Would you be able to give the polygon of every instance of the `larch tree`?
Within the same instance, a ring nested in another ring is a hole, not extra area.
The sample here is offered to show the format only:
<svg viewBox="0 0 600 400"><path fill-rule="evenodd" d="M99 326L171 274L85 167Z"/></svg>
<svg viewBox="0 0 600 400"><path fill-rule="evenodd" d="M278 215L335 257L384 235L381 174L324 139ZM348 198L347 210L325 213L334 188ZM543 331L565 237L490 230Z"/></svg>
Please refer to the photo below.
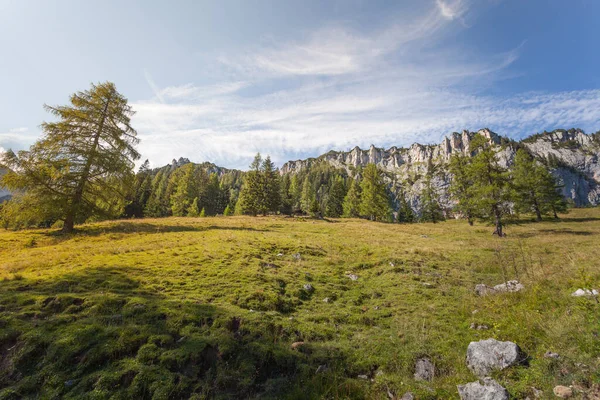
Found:
<svg viewBox="0 0 600 400"><path fill-rule="evenodd" d="M470 167L471 158L462 154L455 154L450 158L449 167L449 171L452 176L451 183L449 189L450 195L455 199L456 203L455 210L460 214L467 219L468 223L472 226L474 222L474 207L472 202L473 200L470 195L469 190L472 185L472 180L470 176Z"/></svg>
<svg viewBox="0 0 600 400"><path fill-rule="evenodd" d="M9 151L4 154L0 163L12 170L3 178L2 185L24 194L41 210L51 209L58 219L63 221L63 232L68 233L72 232L76 223L81 223L92 217L101 218L115 217L121 214L124 207L127 182L132 180L134 163L140 156L136 149L139 139L129 120L134 113L126 98L119 93L113 83L108 82L90 86L89 90L78 92L70 96L70 106L43 106L58 120L42 124L42 137L29 150L16 153Z"/></svg>
<svg viewBox="0 0 600 400"><path fill-rule="evenodd" d="M503 230L505 217L510 211L511 199L510 180L507 169L501 166L495 149L484 136L477 134L471 143L471 147L476 153L472 158L468 168L468 175L472 180L471 186L469 187L468 194L472 200L472 203L475 213L480 219L491 222L496 227L493 233L501 237L505 236Z"/></svg>
<svg viewBox="0 0 600 400"><path fill-rule="evenodd" d="M559 191L560 186L557 184L556 180L543 164L535 161L529 153L523 149L519 149L516 154L514 164L512 170L512 181L514 192L514 201L515 207L518 211L527 213L531 212L535 214L537 221L541 221L543 215L547 215L551 213L557 218L557 211L563 212L566 208L566 204L563 197Z"/></svg>
<svg viewBox="0 0 600 400"><path fill-rule="evenodd" d="M436 223L445 220L444 211L440 203L440 197L433 183L433 179L435 173L434 169L428 169L428 172L425 178L424 186L421 195L421 216L420 220L423 222L431 222Z"/></svg>
<svg viewBox="0 0 600 400"><path fill-rule="evenodd" d="M328 194L326 203L325 212L326 216L330 217L339 218L343 213L343 206L345 194L345 186L344 179L340 176L336 176L332 181Z"/></svg>
<svg viewBox="0 0 600 400"><path fill-rule="evenodd" d="M349 218L356 218L360 216L361 190L360 181L356 179L351 179L350 185L345 197L342 205L343 211L343 216Z"/></svg>
<svg viewBox="0 0 600 400"><path fill-rule="evenodd" d="M365 167L361 184L361 192L360 215L373 221L389 221L391 213L390 203L383 178L375 164L370 163Z"/></svg>

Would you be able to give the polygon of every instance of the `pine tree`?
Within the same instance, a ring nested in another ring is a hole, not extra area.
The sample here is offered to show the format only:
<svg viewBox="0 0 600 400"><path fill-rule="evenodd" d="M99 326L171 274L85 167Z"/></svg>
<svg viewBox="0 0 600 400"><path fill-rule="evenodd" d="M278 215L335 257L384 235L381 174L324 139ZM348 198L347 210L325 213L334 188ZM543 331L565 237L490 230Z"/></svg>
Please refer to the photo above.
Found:
<svg viewBox="0 0 600 400"><path fill-rule="evenodd" d="M330 187L327 199L325 212L326 216L331 217L337 218L341 216L344 211L343 206L345 194L345 186L343 178L340 176L336 176L333 180Z"/></svg>
<svg viewBox="0 0 600 400"><path fill-rule="evenodd" d="M188 163L177 169L171 176L170 182L174 192L170 197L170 201L172 213L175 216L185 216L190 206L195 198L197 203L200 192L200 181L197 172L199 172L195 165L191 163Z"/></svg>
<svg viewBox="0 0 600 400"><path fill-rule="evenodd" d="M298 174L294 174L291 179L290 190L289 188L291 199L291 203L292 213L300 213L302 210L301 202L301 198L303 186L303 181L299 178Z"/></svg>
<svg viewBox="0 0 600 400"><path fill-rule="evenodd" d="M202 208L201 213L200 211L199 217L206 217L206 213L204 208Z"/></svg>
<svg viewBox="0 0 600 400"><path fill-rule="evenodd" d="M361 189L360 182L356 179L351 179L350 187L344 199L343 206L343 216L350 218L356 218L360 216L361 193Z"/></svg>
<svg viewBox="0 0 600 400"><path fill-rule="evenodd" d="M450 158L449 168L452 178L449 190L451 195L457 202L455 209L463 216L467 218L469 225L473 226L474 213L474 209L469 191L469 189L472 185L472 180L469 174L470 158L467 157L461 154L455 154Z"/></svg>
<svg viewBox="0 0 600 400"><path fill-rule="evenodd" d="M444 216L443 209L440 204L439 196L432 182L433 177L428 173L425 180L423 190L421 194L421 222L431 222L436 223L445 219Z"/></svg>
<svg viewBox="0 0 600 400"><path fill-rule="evenodd" d="M279 208L281 201L280 184L279 173L268 155L264 160L261 167L261 175L262 191L260 199L260 211L264 216L269 212L276 212Z"/></svg>
<svg viewBox="0 0 600 400"><path fill-rule="evenodd" d="M250 170L246 173L236 208L236 214L239 210L239 214L250 214L256 216L261 210L261 199L263 195L262 192L263 188L261 176L261 171L262 157L258 153L250 166Z"/></svg>
<svg viewBox="0 0 600 400"><path fill-rule="evenodd" d="M291 180L289 174L285 174L280 181L281 181L280 190L280 195L281 201L280 208L280 212L285 215L289 215L292 214L292 206L293 198L290 190L291 186Z"/></svg>
<svg viewBox="0 0 600 400"><path fill-rule="evenodd" d="M515 206L518 211L527 213L532 212L536 215L537 222L542 220L542 215L546 215L552 213L557 218L557 208L561 211L565 209L565 203L555 179L544 165L535 161L528 152L523 149L519 149L516 154L512 172Z"/></svg>
<svg viewBox="0 0 600 400"><path fill-rule="evenodd" d="M187 216L190 217L196 217L200 216L200 213L198 205L198 199L199 198L195 197L192 203L187 210Z"/></svg>
<svg viewBox="0 0 600 400"><path fill-rule="evenodd" d="M309 214L311 213L311 209L316 201L316 194L310 180L308 174L304 180L302 185L301 204L301 209L304 213Z"/></svg>
<svg viewBox="0 0 600 400"><path fill-rule="evenodd" d="M398 211L397 216L397 222L404 223L411 223L415 221L415 217L414 212L412 208L407 200L404 192L400 192L398 197L399 201Z"/></svg>
<svg viewBox="0 0 600 400"><path fill-rule="evenodd" d="M224 211L223 215L225 216L229 216L233 215L233 211L231 209L229 205L227 205Z"/></svg>
<svg viewBox="0 0 600 400"><path fill-rule="evenodd" d="M45 105L45 109L57 118L57 122L46 122L42 124L43 137L32 146L29 151L21 151L17 154L11 151L5 152L0 163L12 170L3 179L2 185L12 190L25 192L32 203L40 205L40 212L51 206L53 213L63 220L63 233L72 232L75 223L83 222L91 217L113 217L121 214L124 207L126 187L132 183L134 162L140 157L135 147L139 141L136 131L131 127L130 118L134 113L126 98L118 93L114 84L107 82L92 86L89 90L75 93L70 98L70 106L51 106Z"/></svg>
<svg viewBox="0 0 600 400"><path fill-rule="evenodd" d="M468 168L468 176L472 179L472 183L468 190L468 194L472 200L473 209L478 217L494 224L495 228L494 234L497 234L500 238L504 236L503 228L505 216L510 210L511 194L509 183L509 177L506 169L500 166L496 152L484 136L477 134L471 143L471 148L477 152Z"/></svg>
<svg viewBox="0 0 600 400"><path fill-rule="evenodd" d="M373 221L389 221L391 213L389 198L386 189L384 181L375 164L367 164L363 173L363 179L361 183L361 193L360 214L365 217Z"/></svg>

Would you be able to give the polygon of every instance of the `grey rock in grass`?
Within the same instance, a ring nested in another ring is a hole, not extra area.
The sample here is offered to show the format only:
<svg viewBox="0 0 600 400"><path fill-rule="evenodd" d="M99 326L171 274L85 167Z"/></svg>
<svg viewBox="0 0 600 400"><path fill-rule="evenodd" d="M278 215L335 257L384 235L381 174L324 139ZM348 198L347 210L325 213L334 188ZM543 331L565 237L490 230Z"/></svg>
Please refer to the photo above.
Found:
<svg viewBox="0 0 600 400"><path fill-rule="evenodd" d="M512 342L507 341L503 342L493 339L489 339L476 342L471 342L468 347L466 361L468 367L473 373L480 377L488 376L494 370L501 370L521 362L525 359L525 357L519 346Z"/></svg>
<svg viewBox="0 0 600 400"><path fill-rule="evenodd" d="M415 371L414 376L415 380L432 381L435 375L435 368L433 364L429 359L425 358L421 358L416 361L415 367Z"/></svg>
<svg viewBox="0 0 600 400"><path fill-rule="evenodd" d="M598 296L599 292L597 290L593 289L582 289L580 288L571 294L571 296L575 297L592 296Z"/></svg>
<svg viewBox="0 0 600 400"><path fill-rule="evenodd" d="M312 292L314 291L314 287L310 284L304 284L303 286L304 290L308 292Z"/></svg>
<svg viewBox="0 0 600 400"><path fill-rule="evenodd" d="M350 274L346 275L346 276L353 281L357 281L358 280L358 276L354 274Z"/></svg>
<svg viewBox="0 0 600 400"><path fill-rule="evenodd" d="M544 355L545 358L559 359L560 357L560 355L551 351L547 351Z"/></svg>
<svg viewBox="0 0 600 400"><path fill-rule="evenodd" d="M462 385L458 385L458 389L459 395L462 400L508 400L509 396L508 391L497 382L491 378L483 378L483 383L479 382L473 382Z"/></svg>
<svg viewBox="0 0 600 400"><path fill-rule="evenodd" d="M473 323L470 325L470 329L479 330L488 330L489 328L490 327L484 324L479 324Z"/></svg>
<svg viewBox="0 0 600 400"><path fill-rule="evenodd" d="M497 292L518 292L523 290L526 288L517 280L513 280L494 286L493 289Z"/></svg>
<svg viewBox="0 0 600 400"><path fill-rule="evenodd" d="M293 259L298 261L302 259L302 257L300 253L295 253L292 255Z"/></svg>
<svg viewBox="0 0 600 400"><path fill-rule="evenodd" d="M362 374L360 376L359 374L357 378L360 379L364 380L368 380L370 378L366 375Z"/></svg>
<svg viewBox="0 0 600 400"><path fill-rule="evenodd" d="M515 280L511 280L501 284L496 285L493 287L488 286L484 284L477 284L475 287L475 293L480 296L483 296L493 294L511 292L518 292L523 290L526 288L519 281Z"/></svg>
<svg viewBox="0 0 600 400"><path fill-rule="evenodd" d="M400 400L415 400L414 394L411 392L406 392L401 398Z"/></svg>

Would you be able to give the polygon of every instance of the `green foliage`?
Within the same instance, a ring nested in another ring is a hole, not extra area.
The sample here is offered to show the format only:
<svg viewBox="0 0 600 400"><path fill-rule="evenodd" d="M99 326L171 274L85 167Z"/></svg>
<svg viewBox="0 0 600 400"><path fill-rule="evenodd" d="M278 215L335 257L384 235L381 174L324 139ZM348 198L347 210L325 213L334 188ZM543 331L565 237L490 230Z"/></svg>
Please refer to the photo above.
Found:
<svg viewBox="0 0 600 400"><path fill-rule="evenodd" d="M199 217L206 217L205 207L204 209L203 207L199 214Z"/></svg>
<svg viewBox="0 0 600 400"><path fill-rule="evenodd" d="M343 205L346 192L344 180L341 176L336 176L333 180L330 186L326 202L325 215L328 217L332 217L336 218L341 216L344 212Z"/></svg>
<svg viewBox="0 0 600 400"><path fill-rule="evenodd" d="M473 225L475 213L474 199L471 198L470 191L473 181L470 168L471 160L470 158L462 154L455 154L450 158L449 167L449 171L452 176L449 192L456 202L455 210L466 219L470 225Z"/></svg>
<svg viewBox="0 0 600 400"><path fill-rule="evenodd" d="M356 179L351 179L349 189L344 199L343 206L343 216L350 218L356 218L360 216L361 194L361 187L360 182Z"/></svg>
<svg viewBox="0 0 600 400"><path fill-rule="evenodd" d="M510 211L511 200L510 177L509 173L506 168L501 167L495 150L484 136L477 134L471 143L472 149L476 154L472 157L467 169L467 175L471 183L468 189L468 195L470 199L468 207L472 207L475 216L483 220L494 224L495 228L495 234L503 236L503 227L505 218Z"/></svg>
<svg viewBox="0 0 600 400"><path fill-rule="evenodd" d="M416 216L415 218L414 212L411 206L407 200L404 192L400 192L398 197L399 201L397 216L396 221L402 223L410 223L415 222Z"/></svg>
<svg viewBox="0 0 600 400"><path fill-rule="evenodd" d="M198 199L196 196L193 201L189 208L187 210L187 216L192 217L196 217L203 216L205 215L201 215L198 204ZM202 212L204 212L204 208L202 208Z"/></svg>
<svg viewBox="0 0 600 400"><path fill-rule="evenodd" d="M80 223L90 219L113 218L123 213L125 205L125 195L133 177L133 162L140 157L134 146L138 143L136 131L130 126L130 117L134 114L125 97L118 93L114 84L107 82L92 86L89 90L72 94L69 106L44 106L58 120L42 124L43 137L26 151L21 151L17 154L10 150L3 155L0 164L11 170L2 179L2 185L14 191L27 193L29 204L36 209L41 219L59 218L64 221L63 232L71 232L75 223ZM50 214L41 215L51 209Z"/></svg>
<svg viewBox="0 0 600 400"><path fill-rule="evenodd" d="M445 220L444 211L440 203L440 198L433 184L433 180L436 174L435 168L430 163L421 195L421 215L420 220L424 222L431 222L436 223Z"/></svg>
<svg viewBox="0 0 600 400"><path fill-rule="evenodd" d="M363 178L361 182L361 200L359 209L362 216L373 221L389 221L391 215L390 202L382 176L377 168L375 164L368 164L365 168L363 174Z"/></svg>
<svg viewBox="0 0 600 400"><path fill-rule="evenodd" d="M227 205L223 213L224 216L229 216L233 215L233 211L232 211L230 206L228 205Z"/></svg>
<svg viewBox="0 0 600 400"><path fill-rule="evenodd" d="M557 217L557 212L566 212L566 203L560 191L560 187L557 183L556 180L544 165L535 161L531 155L524 150L520 149L516 154L513 168L512 169L512 181L514 192L514 203L517 211L528 213L534 213L538 221L542 221L542 215L547 215L551 214Z"/></svg>
<svg viewBox="0 0 600 400"><path fill-rule="evenodd" d="M277 212L281 203L280 182L278 172L269 157L263 160L258 153L245 176L244 181L238 202L239 206L239 211L244 214L249 214L254 215L261 214L265 215L270 212Z"/></svg>

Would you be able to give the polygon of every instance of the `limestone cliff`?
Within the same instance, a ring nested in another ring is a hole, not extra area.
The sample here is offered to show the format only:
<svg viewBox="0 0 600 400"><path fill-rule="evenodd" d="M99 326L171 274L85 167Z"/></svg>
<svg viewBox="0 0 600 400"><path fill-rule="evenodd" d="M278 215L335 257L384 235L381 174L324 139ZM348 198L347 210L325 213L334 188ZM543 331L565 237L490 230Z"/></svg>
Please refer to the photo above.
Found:
<svg viewBox="0 0 600 400"><path fill-rule="evenodd" d="M352 176L355 168L370 163L374 163L387 173L392 192L397 196L402 189L415 211L419 208L419 194L423 188L423 181L429 164L436 166L438 173L434 181L445 206L450 207L451 203L447 190L451 178L445 169L452 154L459 153L470 155L470 142L478 132L483 135L498 148L499 159L503 166L511 166L518 147L524 147L536 157L551 166L552 172L562 182L564 196L577 206L600 205L600 139L597 135L588 135L577 129L553 131L549 133L537 134L518 142L499 135L487 129L483 129L477 132L452 133L437 145L424 145L416 143L407 148L392 147L386 150L372 146L366 151L356 147L348 152L329 152L315 159L289 161L282 166L281 173L294 173L310 167L314 162L325 161L338 168L343 168Z"/></svg>

